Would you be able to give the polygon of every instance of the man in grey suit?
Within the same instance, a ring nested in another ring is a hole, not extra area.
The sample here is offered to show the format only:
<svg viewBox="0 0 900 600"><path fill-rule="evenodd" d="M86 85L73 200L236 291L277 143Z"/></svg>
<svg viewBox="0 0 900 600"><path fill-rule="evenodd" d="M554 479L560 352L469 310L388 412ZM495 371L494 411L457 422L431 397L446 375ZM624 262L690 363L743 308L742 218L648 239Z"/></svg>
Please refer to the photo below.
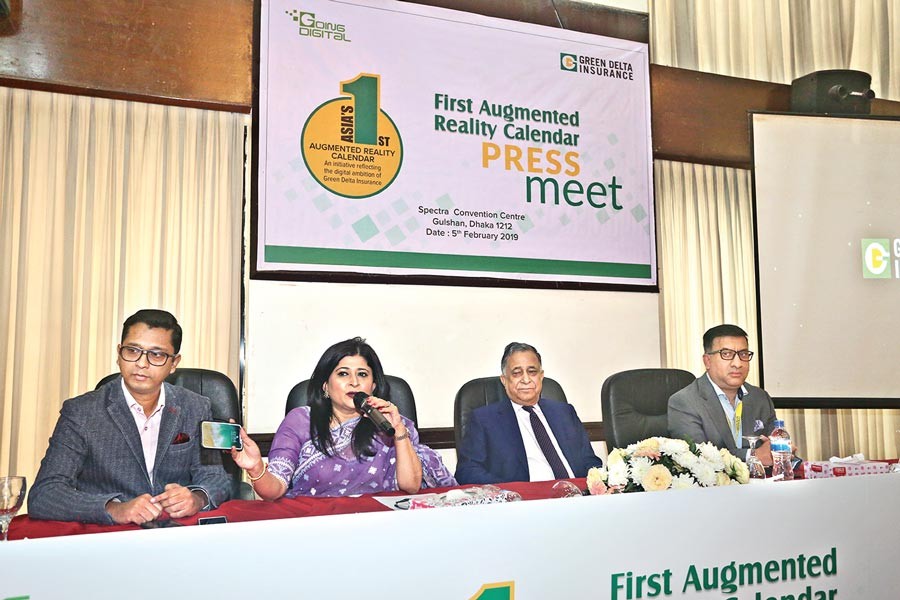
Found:
<svg viewBox="0 0 900 600"><path fill-rule="evenodd" d="M216 506L229 498L230 485L218 453L200 448L200 422L211 418L209 399L164 382L180 363L181 327L170 313L160 310L140 310L125 321L117 361L121 375L98 389L65 402L28 500L29 516L33 518L110 524L145 523L162 518L183 518Z"/></svg>
<svg viewBox="0 0 900 600"><path fill-rule="evenodd" d="M705 374L683 389L671 396L668 403L668 429L672 437L691 440L697 443L710 442L720 448L726 448L737 457L745 461L749 453L749 445L742 435L761 435L763 442L756 450L756 454L766 467L772 464L770 445L767 437L774 427L775 411L771 397L762 389L745 383L749 370L749 365L754 353L749 350L747 333L738 326L725 324L711 328L703 336Z"/></svg>

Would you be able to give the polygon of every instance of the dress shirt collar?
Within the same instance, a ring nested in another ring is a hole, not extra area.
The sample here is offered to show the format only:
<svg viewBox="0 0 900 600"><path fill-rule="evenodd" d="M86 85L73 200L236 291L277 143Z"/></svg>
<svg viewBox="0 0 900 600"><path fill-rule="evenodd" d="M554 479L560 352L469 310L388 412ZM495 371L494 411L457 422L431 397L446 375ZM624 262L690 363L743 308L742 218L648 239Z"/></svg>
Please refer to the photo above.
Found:
<svg viewBox="0 0 900 600"><path fill-rule="evenodd" d="M721 388L710 378L708 372L706 376L709 382L712 386L715 393L720 400L724 399L726 403L731 404L727 396ZM748 391L745 385L742 384L741 389L741 397L746 398L748 394ZM732 411L735 409L732 407Z"/></svg>
<svg viewBox="0 0 900 600"><path fill-rule="evenodd" d="M122 389L126 403L130 410L134 413L140 412L143 416L143 408L137 401L130 392L122 379L121 384ZM145 417L149 419L158 413L166 405L165 389L165 385L160 385L160 392L157 404L152 414Z"/></svg>

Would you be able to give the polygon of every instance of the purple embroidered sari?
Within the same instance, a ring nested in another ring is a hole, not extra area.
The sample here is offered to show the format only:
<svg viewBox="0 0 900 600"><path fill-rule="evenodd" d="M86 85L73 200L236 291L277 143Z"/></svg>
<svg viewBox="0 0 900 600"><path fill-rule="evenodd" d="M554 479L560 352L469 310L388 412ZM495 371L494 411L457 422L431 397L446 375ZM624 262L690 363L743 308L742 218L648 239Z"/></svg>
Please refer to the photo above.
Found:
<svg viewBox="0 0 900 600"><path fill-rule="evenodd" d="M334 447L333 456L327 456L318 451L310 438L310 407L299 407L289 412L275 434L268 457L270 472L287 485L286 497L307 496L340 496L397 490L396 467L396 453L393 439L381 433L376 434L372 442L374 456L357 458L352 451L352 434L361 417L349 420L331 430ZM457 484L435 451L419 443L418 433L411 421L402 416L410 435L410 440L421 462L423 474L422 488L452 486Z"/></svg>

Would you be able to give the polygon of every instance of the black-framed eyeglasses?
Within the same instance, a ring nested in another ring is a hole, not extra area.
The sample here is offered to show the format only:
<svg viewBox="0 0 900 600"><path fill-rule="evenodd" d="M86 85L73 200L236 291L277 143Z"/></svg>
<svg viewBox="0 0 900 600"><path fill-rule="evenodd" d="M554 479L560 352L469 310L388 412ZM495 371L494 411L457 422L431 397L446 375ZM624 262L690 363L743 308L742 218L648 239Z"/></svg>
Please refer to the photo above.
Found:
<svg viewBox="0 0 900 600"><path fill-rule="evenodd" d="M142 355L146 355L150 365L157 366L164 366L170 358L173 358L177 355L173 355L157 350L145 350L140 348L129 346L119 346L118 355L124 360L128 362L135 362L139 361Z"/></svg>
<svg viewBox="0 0 900 600"><path fill-rule="evenodd" d="M751 361L754 355L754 351L744 350L739 351L727 348L723 348L715 351L707 352L708 355L719 354L723 360L730 361L737 355L741 361L747 362Z"/></svg>

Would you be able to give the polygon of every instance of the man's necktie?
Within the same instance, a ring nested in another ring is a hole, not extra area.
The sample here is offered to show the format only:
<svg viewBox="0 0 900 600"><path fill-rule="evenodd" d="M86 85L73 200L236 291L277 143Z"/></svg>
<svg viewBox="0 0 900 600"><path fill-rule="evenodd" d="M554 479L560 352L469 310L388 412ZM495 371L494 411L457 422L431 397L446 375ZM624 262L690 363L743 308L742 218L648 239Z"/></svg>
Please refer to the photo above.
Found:
<svg viewBox="0 0 900 600"><path fill-rule="evenodd" d="M523 409L529 413L530 422L539 446L552 469L555 479L561 479L568 478L568 473L547 432L543 424L538 416L534 411L534 406L523 406Z"/></svg>

